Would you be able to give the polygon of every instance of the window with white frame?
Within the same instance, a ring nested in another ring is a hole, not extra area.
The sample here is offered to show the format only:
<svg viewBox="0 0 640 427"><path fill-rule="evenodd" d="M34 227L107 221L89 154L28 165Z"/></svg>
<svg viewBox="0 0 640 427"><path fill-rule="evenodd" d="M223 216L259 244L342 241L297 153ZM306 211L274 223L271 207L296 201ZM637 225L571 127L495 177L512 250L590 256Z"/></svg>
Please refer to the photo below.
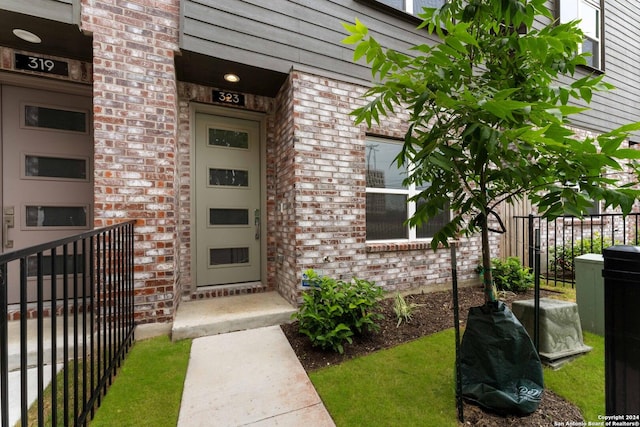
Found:
<svg viewBox="0 0 640 427"><path fill-rule="evenodd" d="M379 2L414 15L421 13L424 7L431 8L438 8L445 4L446 0L378 0Z"/></svg>
<svg viewBox="0 0 640 427"><path fill-rule="evenodd" d="M584 39L581 48L581 53L590 53L591 57L587 57L587 64L594 68L603 69L602 56L602 4L600 0L559 0L559 12L560 22L564 23L574 20L580 20L579 26L584 34Z"/></svg>
<svg viewBox="0 0 640 427"><path fill-rule="evenodd" d="M407 187L402 184L407 175L407 168L399 168L394 160L402 148L400 143L379 138L369 137L366 142L366 237L368 241L385 240L413 240L433 237L434 233L449 221L449 211L444 212L418 228L410 227L404 222L416 212L416 203L408 200L421 191L413 184Z"/></svg>

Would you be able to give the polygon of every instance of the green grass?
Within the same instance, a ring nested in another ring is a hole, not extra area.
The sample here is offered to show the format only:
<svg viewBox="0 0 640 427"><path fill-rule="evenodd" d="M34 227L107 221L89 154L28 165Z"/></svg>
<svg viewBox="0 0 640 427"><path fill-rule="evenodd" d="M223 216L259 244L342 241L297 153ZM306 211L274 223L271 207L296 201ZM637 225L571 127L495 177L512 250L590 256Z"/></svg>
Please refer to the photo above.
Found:
<svg viewBox="0 0 640 427"><path fill-rule="evenodd" d="M388 350L384 350L310 373L310 377L336 424L341 427L369 425L400 426L415 425L417 421L438 426L457 426L454 383L454 329L449 329ZM191 342L187 340L173 343L165 336L136 343L127 358L90 426L112 426L117 419L117 426L176 426ZM585 332L585 344L594 347L592 351L556 371L545 369L545 387L577 405L587 421L598 421L598 415L604 414L604 338Z"/></svg>
<svg viewBox="0 0 640 427"><path fill-rule="evenodd" d="M113 426L115 421L118 426L134 426L175 427L177 423L182 394L190 352L191 340L171 342L167 336L163 336L135 343L115 379L90 425L94 427L105 426Z"/></svg>
<svg viewBox="0 0 640 427"><path fill-rule="evenodd" d="M553 284L553 281L541 281L541 289L547 290L555 293L552 298L576 302L576 287L572 287L570 283L565 283L564 285L560 282L556 285Z"/></svg>
<svg viewBox="0 0 640 427"><path fill-rule="evenodd" d="M604 337L584 332L584 340L586 345L593 347L592 351L586 355L579 358L567 365L556 371L545 369L545 385L561 396L575 404L579 407L586 421L599 422L598 415L605 415L605 396Z"/></svg>
<svg viewBox="0 0 640 427"><path fill-rule="evenodd" d="M428 421L428 425L441 426L457 426L456 415L454 381L454 354L452 350L454 342L454 330L450 329L388 350L384 350L331 367L312 372L309 376L337 425L341 427L371 425L398 426L416 425L417 420Z"/></svg>
<svg viewBox="0 0 640 427"><path fill-rule="evenodd" d="M457 426L454 384L454 331L451 329L393 348L310 373L310 377L331 415L340 427L371 425L397 426L416 425L416 420L428 421L428 425ZM545 386L578 406L587 420L597 421L597 415L604 414L604 338L586 333L586 344L595 347L593 351L556 371L545 369Z"/></svg>

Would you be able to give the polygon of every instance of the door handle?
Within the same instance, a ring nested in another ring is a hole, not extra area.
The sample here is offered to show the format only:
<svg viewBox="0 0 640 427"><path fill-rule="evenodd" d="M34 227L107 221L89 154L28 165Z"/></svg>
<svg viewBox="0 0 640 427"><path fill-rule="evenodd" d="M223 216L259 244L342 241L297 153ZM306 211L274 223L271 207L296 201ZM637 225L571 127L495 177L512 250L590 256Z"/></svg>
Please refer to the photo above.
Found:
<svg viewBox="0 0 640 427"><path fill-rule="evenodd" d="M260 210L255 208L254 212L254 216L255 234L255 240L259 240L260 239L261 231Z"/></svg>
<svg viewBox="0 0 640 427"><path fill-rule="evenodd" d="M9 228L13 228L15 225L15 210L13 206L5 207L3 211L3 248L13 248L14 244L13 240L9 240Z"/></svg>

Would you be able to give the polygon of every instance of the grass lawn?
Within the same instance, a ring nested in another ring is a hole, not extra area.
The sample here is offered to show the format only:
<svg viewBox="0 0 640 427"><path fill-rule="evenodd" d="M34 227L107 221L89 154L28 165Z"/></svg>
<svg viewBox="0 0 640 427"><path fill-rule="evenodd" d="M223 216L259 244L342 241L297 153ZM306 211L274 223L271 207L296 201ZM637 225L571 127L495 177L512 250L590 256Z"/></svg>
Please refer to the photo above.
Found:
<svg viewBox="0 0 640 427"><path fill-rule="evenodd" d="M604 354L604 337L584 332L584 340L586 345L593 347L591 352L556 371L545 369L545 386L551 389L557 394L572 402L579 407L586 421L599 422L598 415L605 415L605 377Z"/></svg>
<svg viewBox="0 0 640 427"><path fill-rule="evenodd" d="M552 298L576 302L576 292L575 285L573 288L570 283L563 284L559 281L556 286L552 281L547 281L541 280L541 289L547 290L556 293L556 295L553 295Z"/></svg>
<svg viewBox="0 0 640 427"><path fill-rule="evenodd" d="M312 372L309 376L334 420L339 427L371 425L402 426L416 425L416 420L428 420L428 425L439 426L457 426L456 416L454 381L454 332L452 328L388 350L384 350L331 367Z"/></svg>
<svg viewBox="0 0 640 427"><path fill-rule="evenodd" d="M398 426L416 425L416 420L429 420L428 425L457 426L454 383L454 330L450 329L405 344L310 373L310 377L331 415L339 427L371 425ZM169 426L176 426L189 356L191 341L186 340L173 343L166 336L136 343L128 356L90 426ZM598 415L604 414L604 338L585 332L585 344L592 346L594 350L556 371L545 369L545 387L577 405L587 421L598 421ZM575 290L565 287L561 299L575 299Z"/></svg>
<svg viewBox="0 0 640 427"><path fill-rule="evenodd" d="M400 426L415 425L416 420L429 420L429 425L448 426L457 426L454 383L454 330L450 329L406 344L311 373L310 377L337 425L341 427L369 425ZM578 406L587 420L598 421L597 416L604 414L604 338L586 333L585 344L595 347L593 351L556 371L545 369L545 386Z"/></svg>
<svg viewBox="0 0 640 427"><path fill-rule="evenodd" d="M171 342L167 336L164 336L135 343L115 379L90 425L94 427L103 426L132 426L175 427L177 423L183 388L190 352L191 340Z"/></svg>

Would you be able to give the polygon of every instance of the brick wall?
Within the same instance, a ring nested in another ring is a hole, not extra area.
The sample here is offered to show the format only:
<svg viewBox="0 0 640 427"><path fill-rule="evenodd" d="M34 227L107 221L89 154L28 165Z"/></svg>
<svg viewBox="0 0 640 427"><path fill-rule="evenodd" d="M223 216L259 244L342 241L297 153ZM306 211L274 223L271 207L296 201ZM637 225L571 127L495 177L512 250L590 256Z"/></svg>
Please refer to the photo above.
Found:
<svg viewBox="0 0 640 427"><path fill-rule="evenodd" d="M279 283L289 295L299 295L298 284L304 271L312 267L323 274L348 280L353 276L374 281L389 291L448 286L451 279L450 250L442 248L434 252L428 243L418 242L395 244L366 244L366 217L365 139L367 134L402 139L407 128L406 115L399 114L368 131L364 125L354 126L350 111L364 104L362 97L366 88L296 71L291 74L293 119L293 146L280 147L279 158L283 165L290 166L292 156L294 173L282 174L278 184L277 204L281 203L286 209L277 211L277 221L288 230L294 230L278 239L278 254L282 254L279 270ZM480 261L480 239L474 237L469 239L461 239L458 251L458 276L461 282L479 282L475 270ZM499 245L498 236L491 236L491 242L496 249ZM291 238L295 238L295 246L291 247Z"/></svg>
<svg viewBox="0 0 640 427"><path fill-rule="evenodd" d="M173 320L177 292L176 286L176 167L177 102L174 61L174 53L178 47L179 0L83 0L82 5L82 29L93 34L94 61L93 67L95 150L95 226L104 226L126 219L137 219L135 250L135 315L138 322L164 322Z"/></svg>
<svg viewBox="0 0 640 427"><path fill-rule="evenodd" d="M296 244L295 187L295 152L293 104L293 88L291 75L283 86L276 99L276 108L274 116L275 129L274 134L274 143L271 151L275 170L273 194L275 209L269 219L268 231L273 237L275 256L274 270L276 286L281 294L290 301L295 301L297 297L297 291L295 287L296 275Z"/></svg>

